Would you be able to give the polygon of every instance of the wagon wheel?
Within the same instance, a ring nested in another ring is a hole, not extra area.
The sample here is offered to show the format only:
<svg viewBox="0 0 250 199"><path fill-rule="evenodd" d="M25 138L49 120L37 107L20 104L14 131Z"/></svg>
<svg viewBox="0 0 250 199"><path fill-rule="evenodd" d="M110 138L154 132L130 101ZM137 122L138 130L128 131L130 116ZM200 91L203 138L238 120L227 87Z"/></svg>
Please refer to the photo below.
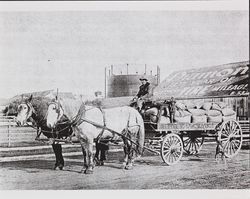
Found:
<svg viewBox="0 0 250 199"><path fill-rule="evenodd" d="M182 138L184 151L188 154L191 155L193 155L198 154L202 147L204 141L204 137L193 137L195 136L185 137L183 136Z"/></svg>
<svg viewBox="0 0 250 199"><path fill-rule="evenodd" d="M172 165L175 164L180 161L181 158L183 153L183 144L181 139L179 135L172 133L171 134L167 134L163 139L161 146L161 156L164 162L168 164L168 165Z"/></svg>
<svg viewBox="0 0 250 199"><path fill-rule="evenodd" d="M230 120L222 123L222 125L218 133L218 142L220 142L223 148L224 155L229 158L231 158L236 155L237 155L241 148L243 140L242 131L240 126L239 123L234 120Z"/></svg>

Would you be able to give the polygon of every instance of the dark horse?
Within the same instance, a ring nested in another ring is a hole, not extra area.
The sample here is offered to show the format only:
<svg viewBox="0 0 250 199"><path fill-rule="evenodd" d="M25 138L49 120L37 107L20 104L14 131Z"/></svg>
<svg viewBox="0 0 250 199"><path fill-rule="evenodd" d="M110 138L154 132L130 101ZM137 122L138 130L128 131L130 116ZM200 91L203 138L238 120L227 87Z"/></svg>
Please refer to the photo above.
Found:
<svg viewBox="0 0 250 199"><path fill-rule="evenodd" d="M67 121L69 121L67 117L63 115L61 121L63 122L56 127L56 131L54 131L46 125L46 117L47 111L49 104L52 100L47 98L36 97L32 99L31 95L30 98L20 103L18 107L16 120L18 125L24 125L26 124L28 119L32 121L33 126L37 127L38 133L42 133L48 138L52 140L56 138L57 139L66 138L71 135L72 135L73 131L71 127L67 125ZM64 159L62 153L62 145L57 142L53 142L52 145L53 150L55 154L56 160L56 162L54 168L55 169L60 168L58 169L62 170L64 166Z"/></svg>

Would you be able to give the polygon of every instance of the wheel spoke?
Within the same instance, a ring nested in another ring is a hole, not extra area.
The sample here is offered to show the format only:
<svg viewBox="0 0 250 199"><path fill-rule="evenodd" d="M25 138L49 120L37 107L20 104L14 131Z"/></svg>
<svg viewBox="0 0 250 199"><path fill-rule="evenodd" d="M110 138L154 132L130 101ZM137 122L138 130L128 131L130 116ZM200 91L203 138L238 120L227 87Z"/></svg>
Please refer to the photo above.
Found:
<svg viewBox="0 0 250 199"><path fill-rule="evenodd" d="M164 144L164 148L165 146L169 148L170 148L171 145L170 145L169 141L166 141Z"/></svg>
<svg viewBox="0 0 250 199"><path fill-rule="evenodd" d="M193 143L190 143L189 146L188 151L190 151L191 145Z"/></svg>
<svg viewBox="0 0 250 199"><path fill-rule="evenodd" d="M231 129L233 133L236 129L237 127L237 126L235 122L232 122L232 129Z"/></svg>
<svg viewBox="0 0 250 199"><path fill-rule="evenodd" d="M198 138L195 138L195 142L196 140L197 144L201 144L202 142L202 140Z"/></svg>
<svg viewBox="0 0 250 199"><path fill-rule="evenodd" d="M219 140L221 141L224 142L222 141L227 141L228 139L229 138L224 138Z"/></svg>
<svg viewBox="0 0 250 199"><path fill-rule="evenodd" d="M233 152L234 153L238 150L233 147L235 146L233 142L231 142L231 144Z"/></svg>
<svg viewBox="0 0 250 199"><path fill-rule="evenodd" d="M198 143L194 142L195 152L197 152L197 148L196 144Z"/></svg>
<svg viewBox="0 0 250 199"><path fill-rule="evenodd" d="M230 149L230 154L234 154L232 152L232 146L231 142L229 143Z"/></svg>
<svg viewBox="0 0 250 199"><path fill-rule="evenodd" d="M227 141L224 146L224 150L226 151L226 149L228 146L229 141Z"/></svg>
<svg viewBox="0 0 250 199"><path fill-rule="evenodd" d="M173 142L172 145L173 147L177 145L178 141L176 138L173 138Z"/></svg>
<svg viewBox="0 0 250 199"><path fill-rule="evenodd" d="M232 144L233 142L237 149L238 149L240 145L240 141L238 140L232 140ZM236 144L237 143L239 144Z"/></svg>
<svg viewBox="0 0 250 199"><path fill-rule="evenodd" d="M239 134L240 130L241 129L237 129L237 131L236 129L232 135L232 136L236 136L234 135Z"/></svg>
<svg viewBox="0 0 250 199"><path fill-rule="evenodd" d="M168 157L170 153L170 151L166 153L165 152L164 157Z"/></svg>
<svg viewBox="0 0 250 199"><path fill-rule="evenodd" d="M170 153L170 152L169 148L168 150L164 150L163 152L164 156L169 153Z"/></svg>
<svg viewBox="0 0 250 199"><path fill-rule="evenodd" d="M229 136L229 132L225 129L223 129L221 133L223 136L228 137Z"/></svg>
<svg viewBox="0 0 250 199"><path fill-rule="evenodd" d="M183 146L186 147L191 143L191 139L188 139L188 143L185 145Z"/></svg>
<svg viewBox="0 0 250 199"><path fill-rule="evenodd" d="M231 122L230 120L227 124L227 132L229 136L231 130L230 127L230 122Z"/></svg>

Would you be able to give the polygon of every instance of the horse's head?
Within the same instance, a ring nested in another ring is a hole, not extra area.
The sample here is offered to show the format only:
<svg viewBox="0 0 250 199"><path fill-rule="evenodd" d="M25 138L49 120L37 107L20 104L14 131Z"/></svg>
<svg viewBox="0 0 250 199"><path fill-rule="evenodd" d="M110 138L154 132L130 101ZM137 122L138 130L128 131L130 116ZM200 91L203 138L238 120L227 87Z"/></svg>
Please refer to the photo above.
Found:
<svg viewBox="0 0 250 199"><path fill-rule="evenodd" d="M18 106L17 113L16 121L18 125L24 125L27 121L32 115L32 114L36 112L35 111L31 103L32 99L32 94L29 99L24 102L23 102Z"/></svg>
<svg viewBox="0 0 250 199"><path fill-rule="evenodd" d="M62 107L59 101L56 100L56 101L50 103L48 107L46 122L47 120L47 126L50 128L55 128L55 127L57 123L61 118L64 114L63 108Z"/></svg>

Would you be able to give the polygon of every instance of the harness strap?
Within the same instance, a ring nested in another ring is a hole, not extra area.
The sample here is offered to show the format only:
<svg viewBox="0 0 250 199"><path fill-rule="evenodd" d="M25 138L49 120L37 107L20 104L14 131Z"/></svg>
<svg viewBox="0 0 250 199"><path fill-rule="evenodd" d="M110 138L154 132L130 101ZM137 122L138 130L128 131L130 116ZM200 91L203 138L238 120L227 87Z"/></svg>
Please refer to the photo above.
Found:
<svg viewBox="0 0 250 199"><path fill-rule="evenodd" d="M106 119L104 109L103 111L102 107L98 106L100 107L98 107L101 112L103 116L103 126L102 130L98 136L97 135L96 142L99 143L101 139L101 137L102 137L105 130L106 124Z"/></svg>

